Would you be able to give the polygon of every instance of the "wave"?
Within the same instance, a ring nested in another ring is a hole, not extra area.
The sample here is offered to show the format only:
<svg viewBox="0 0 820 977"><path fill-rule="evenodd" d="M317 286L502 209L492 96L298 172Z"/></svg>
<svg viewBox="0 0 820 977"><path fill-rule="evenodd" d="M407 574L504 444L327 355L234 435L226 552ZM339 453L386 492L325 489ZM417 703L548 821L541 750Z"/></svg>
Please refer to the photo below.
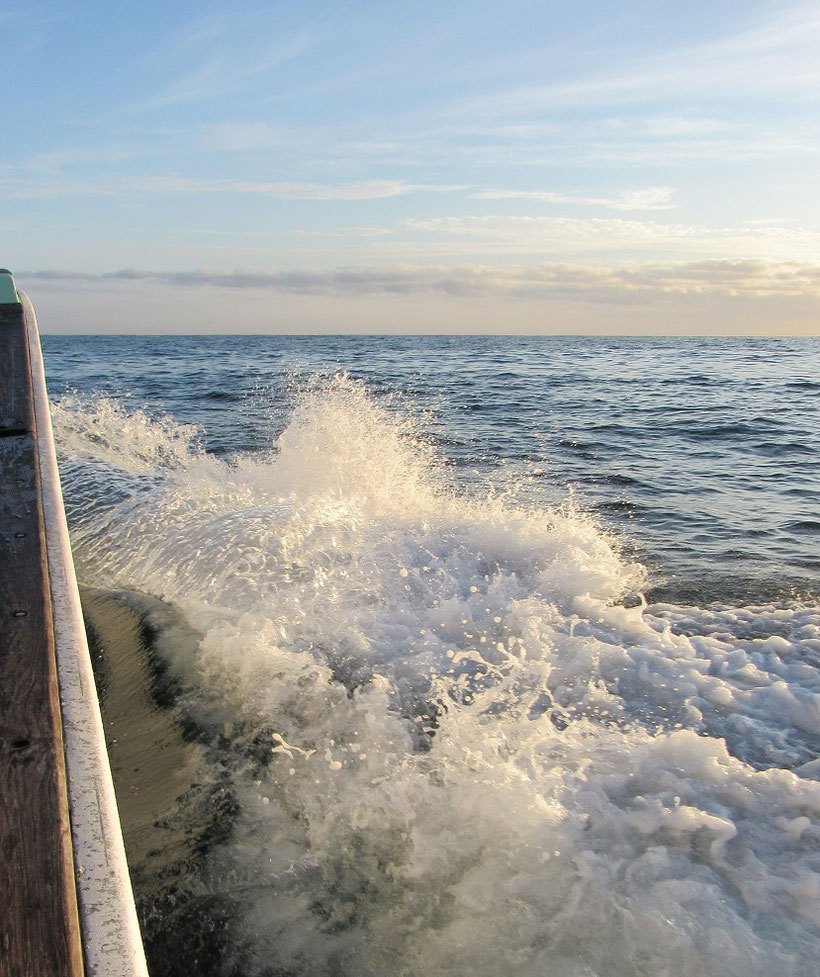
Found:
<svg viewBox="0 0 820 977"><path fill-rule="evenodd" d="M228 839L210 851L206 886L233 901L237 944L232 964L246 974L532 975L755 974L813 972L820 916L820 866L817 860L820 609L798 601L749 607L645 605L645 570L623 557L616 542L570 504L546 510L521 503L515 489L457 492L417 420L393 398L374 399L344 375L298 395L289 424L268 452L219 459L198 449L196 431L100 400L64 399L54 409L80 578L89 586L132 587L175 603L203 638L167 663L187 690L187 710L215 734L213 756L237 800Z"/></svg>

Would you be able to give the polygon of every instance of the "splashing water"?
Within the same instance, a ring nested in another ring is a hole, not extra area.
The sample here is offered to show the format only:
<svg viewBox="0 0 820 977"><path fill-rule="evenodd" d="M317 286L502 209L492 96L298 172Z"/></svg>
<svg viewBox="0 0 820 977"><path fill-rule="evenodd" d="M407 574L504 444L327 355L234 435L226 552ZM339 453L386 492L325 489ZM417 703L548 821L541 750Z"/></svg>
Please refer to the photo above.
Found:
<svg viewBox="0 0 820 977"><path fill-rule="evenodd" d="M63 400L55 411L79 571L86 584L132 586L175 602L204 636L195 655L174 662L203 721L236 731L222 746L239 809L228 841L209 853L209 885L232 894L245 947L242 967L249 973L332 975L597 975L814 974L820 919L820 787L818 770L820 610L798 603L756 607L644 605L642 567L627 564L596 524L571 509L530 509L507 494L456 493L413 420L342 376L299 398L288 426L269 454L221 460L197 450L195 432L99 401Z"/></svg>

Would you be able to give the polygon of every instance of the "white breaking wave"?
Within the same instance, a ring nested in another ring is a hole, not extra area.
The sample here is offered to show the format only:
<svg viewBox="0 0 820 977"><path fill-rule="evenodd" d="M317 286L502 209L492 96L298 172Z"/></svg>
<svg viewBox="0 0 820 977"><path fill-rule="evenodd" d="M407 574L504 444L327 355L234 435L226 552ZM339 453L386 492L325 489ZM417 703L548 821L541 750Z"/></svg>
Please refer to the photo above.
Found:
<svg viewBox="0 0 820 977"><path fill-rule="evenodd" d="M509 494L456 493L410 418L369 399L362 387L341 376L302 397L271 454L218 460L195 449L195 432L97 401L65 400L55 411L55 429L65 460L79 573L86 584L135 587L177 603L204 636L194 659L175 662L209 719L241 731L232 747L239 759L245 742L265 742L269 763L237 760L231 770L241 809L229 843L211 853L211 883L238 898L258 970L319 975L501 975L579 977L814 974L820 929L820 775L816 753L820 722L820 608L804 605L688 608L639 602L644 570L626 563L600 528L574 511L528 509Z"/></svg>

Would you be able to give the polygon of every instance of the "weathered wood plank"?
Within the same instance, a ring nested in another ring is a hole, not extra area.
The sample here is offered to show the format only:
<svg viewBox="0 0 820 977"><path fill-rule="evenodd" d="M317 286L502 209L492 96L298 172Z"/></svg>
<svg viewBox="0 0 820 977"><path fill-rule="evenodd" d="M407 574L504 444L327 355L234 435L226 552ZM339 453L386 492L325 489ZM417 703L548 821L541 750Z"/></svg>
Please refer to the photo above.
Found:
<svg viewBox="0 0 820 977"><path fill-rule="evenodd" d="M22 306L18 304L0 304L0 396L0 434L17 431L34 431L33 400L31 390L27 345Z"/></svg>
<svg viewBox="0 0 820 977"><path fill-rule="evenodd" d="M38 459L31 406L31 385L23 318L6 315L0 326L0 361L3 365L3 421L8 425L0 431L0 976L5 977L80 977L84 971L76 902L59 699L40 492Z"/></svg>

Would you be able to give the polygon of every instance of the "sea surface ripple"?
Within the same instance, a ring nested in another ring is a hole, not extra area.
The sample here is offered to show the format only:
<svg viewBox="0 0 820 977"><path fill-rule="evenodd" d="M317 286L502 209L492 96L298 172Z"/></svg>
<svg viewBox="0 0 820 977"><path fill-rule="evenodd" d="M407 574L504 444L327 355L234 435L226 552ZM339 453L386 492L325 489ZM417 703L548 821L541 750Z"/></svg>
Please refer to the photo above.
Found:
<svg viewBox="0 0 820 977"><path fill-rule="evenodd" d="M187 750L177 768L194 773L169 808L149 813L132 867L154 977L199 973L235 977L634 977L816 977L820 943L820 632L817 476L820 447L820 341L343 337L44 337L56 437L78 576L96 606L127 621L147 679L139 694L163 714L163 748ZM124 809L154 766L147 748L125 762L143 779L117 783Z"/></svg>

